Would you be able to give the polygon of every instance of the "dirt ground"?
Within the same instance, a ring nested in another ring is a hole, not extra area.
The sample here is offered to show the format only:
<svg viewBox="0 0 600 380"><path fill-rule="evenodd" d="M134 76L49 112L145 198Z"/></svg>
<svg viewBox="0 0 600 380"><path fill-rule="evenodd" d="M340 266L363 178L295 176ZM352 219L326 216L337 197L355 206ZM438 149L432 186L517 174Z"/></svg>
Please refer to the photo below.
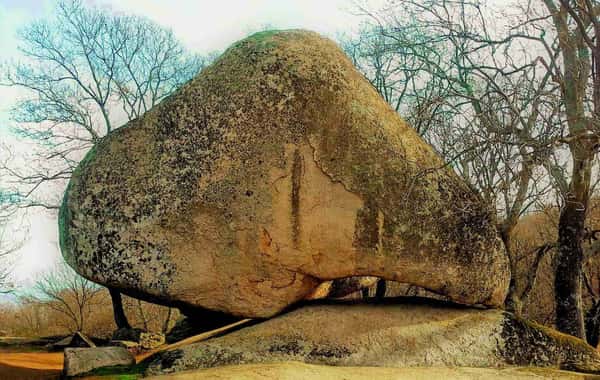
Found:
<svg viewBox="0 0 600 380"><path fill-rule="evenodd" d="M63 353L33 352L20 353L4 352L0 352L0 379L28 380L49 379L59 379L63 365Z"/></svg>
<svg viewBox="0 0 600 380"><path fill-rule="evenodd" d="M59 379L63 366L63 352L49 352L41 351L39 347L35 347L24 344L13 348L4 346L0 350L0 380L47 380ZM180 346L198 342L209 338L229 330L236 329L252 321L246 319L221 328L191 337L170 345L165 345L154 351L146 352L136 356L136 362L139 362L158 351L176 348ZM85 380L92 380L97 379L100 377L86 377Z"/></svg>

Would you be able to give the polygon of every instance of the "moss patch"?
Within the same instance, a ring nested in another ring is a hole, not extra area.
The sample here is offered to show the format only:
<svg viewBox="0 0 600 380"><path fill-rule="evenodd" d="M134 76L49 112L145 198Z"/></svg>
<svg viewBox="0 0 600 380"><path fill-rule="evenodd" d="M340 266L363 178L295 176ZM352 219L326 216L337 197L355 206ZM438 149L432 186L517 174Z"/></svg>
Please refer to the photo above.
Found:
<svg viewBox="0 0 600 380"><path fill-rule="evenodd" d="M500 353L509 364L529 366L552 366L558 363L561 369L592 373L600 373L600 356L596 350L581 339L567 335L532 322L526 321L508 313L504 313L504 318L501 335L504 341L504 346L499 348Z"/></svg>
<svg viewBox="0 0 600 380"><path fill-rule="evenodd" d="M257 42L261 42L267 40L265 39L271 38L280 32L282 31L278 30L265 30L263 31L257 32L251 35L246 38L247 41Z"/></svg>

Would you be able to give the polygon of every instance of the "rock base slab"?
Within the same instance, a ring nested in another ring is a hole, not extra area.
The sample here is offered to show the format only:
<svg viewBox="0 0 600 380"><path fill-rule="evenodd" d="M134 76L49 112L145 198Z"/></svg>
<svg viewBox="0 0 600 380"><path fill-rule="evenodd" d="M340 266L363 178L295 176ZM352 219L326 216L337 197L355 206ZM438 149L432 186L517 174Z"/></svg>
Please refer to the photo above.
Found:
<svg viewBox="0 0 600 380"><path fill-rule="evenodd" d="M596 350L581 340L517 318L509 313L498 310L484 310L451 306L441 303L434 305L412 303L408 304L342 304L310 305L250 327L200 343L161 353L151 359L148 374L157 374L230 365L284 362L290 361L340 366L399 367L464 367L497 368L512 366L552 367L591 373L600 372L600 356Z"/></svg>

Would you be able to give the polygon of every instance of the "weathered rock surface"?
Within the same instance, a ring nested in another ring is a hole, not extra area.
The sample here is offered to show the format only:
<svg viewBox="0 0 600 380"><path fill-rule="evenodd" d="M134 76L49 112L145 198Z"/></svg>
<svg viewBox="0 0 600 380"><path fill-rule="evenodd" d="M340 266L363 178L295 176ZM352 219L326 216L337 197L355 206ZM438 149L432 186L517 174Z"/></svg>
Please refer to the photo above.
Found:
<svg viewBox="0 0 600 380"><path fill-rule="evenodd" d="M96 347L92 348L66 348L64 352L64 374L67 376L75 376L86 373L92 370L103 367L122 365L131 365L135 364L135 360L131 353L126 348L120 347Z"/></svg>
<svg viewBox="0 0 600 380"><path fill-rule="evenodd" d="M123 347L124 348L133 355L136 355L142 351L142 348L139 342L124 340L113 340L109 342L110 347L111 346Z"/></svg>
<svg viewBox="0 0 600 380"><path fill-rule="evenodd" d="M502 305L508 287L509 269L505 252L495 230L493 218L483 202L385 102L334 42L307 31L261 32L233 45L210 67L148 113L104 138L82 161L72 177L60 213L60 244L66 260L83 276L136 297L173 306L205 308L244 317L269 317L311 294L324 281L353 276L373 276L418 285L464 304Z"/></svg>
<svg viewBox="0 0 600 380"><path fill-rule="evenodd" d="M140 345L143 349L148 350L154 349L166 343L165 335L161 333L144 332L140 334Z"/></svg>
<svg viewBox="0 0 600 380"><path fill-rule="evenodd" d="M376 285L379 279L376 277L371 277L367 276L365 277L349 277L332 281L328 283L321 284L320 287L327 298L340 298L345 297L353 293L359 292L365 289L370 288ZM312 299L321 298L321 294L312 294Z"/></svg>
<svg viewBox="0 0 600 380"><path fill-rule="evenodd" d="M403 367L469 367L496 368L516 365L560 368L585 372L600 372L600 354L582 340L516 318L511 314L498 310L471 309L440 304L436 306L416 303L404 304L360 304L314 305L304 307L264 322L223 336L158 354L148 368L148 373L154 374L231 365L284 362L289 361L340 366Z"/></svg>
<svg viewBox="0 0 600 380"><path fill-rule="evenodd" d="M447 368L442 367L422 368L345 367L318 365L312 365L295 362L283 362L285 363L257 364L228 366L149 377L148 380L201 380L205 379L216 380L234 379L239 380L292 380L319 379L370 380L374 379L383 380L424 380L441 379L464 380L502 380L506 379L519 380L538 380L543 379L566 380L589 380L600 379L600 376L584 374L547 368L516 367L506 368Z"/></svg>

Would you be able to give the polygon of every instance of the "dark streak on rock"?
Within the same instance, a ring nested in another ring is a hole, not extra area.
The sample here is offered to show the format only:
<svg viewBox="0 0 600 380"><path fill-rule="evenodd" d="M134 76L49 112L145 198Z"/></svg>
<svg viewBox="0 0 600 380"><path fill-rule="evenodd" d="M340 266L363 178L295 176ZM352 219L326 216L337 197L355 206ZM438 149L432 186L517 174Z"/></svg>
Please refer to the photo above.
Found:
<svg viewBox="0 0 600 380"><path fill-rule="evenodd" d="M350 356L352 353L348 348L341 346L338 347L334 346L329 347L327 346L319 346L313 348L308 355L309 361L316 361L322 359L333 359L331 358L340 359Z"/></svg>
<svg viewBox="0 0 600 380"><path fill-rule="evenodd" d="M272 344L268 349L269 354L276 355L289 355L293 356L303 354L304 348L299 342L295 340L291 340L286 342L287 341Z"/></svg>
<svg viewBox="0 0 600 380"><path fill-rule="evenodd" d="M163 368L169 368L173 367L175 363L179 360L183 358L183 351L181 350L173 350L162 353L159 357L158 357L155 363L160 365Z"/></svg>
<svg viewBox="0 0 600 380"><path fill-rule="evenodd" d="M295 150L294 155L294 159L292 169L292 179L291 202L291 209L293 241L295 247L297 248L300 234L300 222L299 218L300 208L300 191L303 166L302 157L298 150Z"/></svg>
<svg viewBox="0 0 600 380"><path fill-rule="evenodd" d="M374 201L370 198L366 198L366 201L363 207L357 212L356 221L354 241L354 246L367 250L371 250L376 253L380 235L380 231L377 218L378 216L378 208Z"/></svg>

